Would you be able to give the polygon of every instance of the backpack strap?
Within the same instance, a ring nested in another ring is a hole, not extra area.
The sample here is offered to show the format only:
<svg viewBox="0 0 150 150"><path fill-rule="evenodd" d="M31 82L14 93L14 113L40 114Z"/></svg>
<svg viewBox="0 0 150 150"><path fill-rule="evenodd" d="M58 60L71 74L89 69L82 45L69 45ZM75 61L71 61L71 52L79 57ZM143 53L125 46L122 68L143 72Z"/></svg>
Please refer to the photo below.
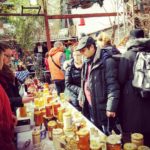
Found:
<svg viewBox="0 0 150 150"><path fill-rule="evenodd" d="M53 58L54 57L50 56L52 60L52 61L55 65L56 66L61 70L61 67L57 64L56 63Z"/></svg>

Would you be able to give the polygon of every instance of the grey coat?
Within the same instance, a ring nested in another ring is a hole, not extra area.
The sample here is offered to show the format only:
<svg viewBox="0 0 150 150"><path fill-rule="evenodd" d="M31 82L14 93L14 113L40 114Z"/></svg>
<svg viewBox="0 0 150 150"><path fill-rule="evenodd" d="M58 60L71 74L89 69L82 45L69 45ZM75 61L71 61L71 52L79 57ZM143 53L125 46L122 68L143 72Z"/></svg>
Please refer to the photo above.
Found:
<svg viewBox="0 0 150 150"><path fill-rule="evenodd" d="M106 110L113 112L116 112L117 110L120 93L120 90L119 85L117 79L117 66L116 61L110 56L112 55L108 53L102 54L102 50L98 49L95 54L95 55L91 64L91 69L89 77L89 88L91 92L92 104L93 110L93 114L94 124L99 127L102 125L106 125L107 123ZM88 111L87 103L88 103L85 97L85 94L83 90L82 90L80 99L81 98L83 101L83 114L88 117L89 112ZM88 63L86 62L85 62L82 70L81 81L81 89L84 89L85 80L86 76ZM105 51L107 51L106 48Z"/></svg>
<svg viewBox="0 0 150 150"><path fill-rule="evenodd" d="M119 80L121 85L122 93L121 91L120 110L120 118L122 127L124 132L150 132L150 116L149 118L150 110L150 98L146 100L142 99L139 94L137 90L132 86L133 72L133 68L134 60L138 51L146 51L150 52L150 39L135 39L137 40L132 40L128 42L127 46L127 50L123 55L120 61L119 68Z"/></svg>

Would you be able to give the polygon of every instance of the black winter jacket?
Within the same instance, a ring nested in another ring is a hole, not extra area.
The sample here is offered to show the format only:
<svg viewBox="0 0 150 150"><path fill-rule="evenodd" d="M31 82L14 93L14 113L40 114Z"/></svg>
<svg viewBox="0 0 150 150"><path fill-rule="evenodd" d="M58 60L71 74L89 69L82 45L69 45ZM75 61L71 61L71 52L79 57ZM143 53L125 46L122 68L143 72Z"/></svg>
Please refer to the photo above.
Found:
<svg viewBox="0 0 150 150"><path fill-rule="evenodd" d="M150 134L150 116L149 118L150 110L150 98L149 98L146 100L142 99L140 95L137 90L132 86L133 74L133 66L137 51L146 51L150 52L150 39L135 39L137 40L132 40L127 43L127 50L122 56L119 66L119 79L122 91L121 93L120 108L120 118L122 127L124 132L138 132L142 133L145 132L149 132Z"/></svg>
<svg viewBox="0 0 150 150"><path fill-rule="evenodd" d="M74 64L74 60L71 60L70 63L67 68L65 74L65 85L66 87L69 91L70 98L71 102L74 106L78 108L79 107L78 98L79 93L81 88L81 70L83 69L79 68L76 68Z"/></svg>
<svg viewBox="0 0 150 150"><path fill-rule="evenodd" d="M107 111L116 112L117 110L120 93L120 90L117 77L118 75L118 70L116 62L112 57L112 52L109 47L109 49L105 48L106 49L97 49L92 62L91 65L91 69L89 77L89 89L91 93L92 103L94 124L98 127L102 126L103 125L107 125L106 109ZM87 104L88 103L86 99L85 94L83 90L81 90L80 94L79 99L83 101L83 113L88 119L88 113L89 115ZM88 62L85 62L82 71L82 80L81 85L82 89L84 89L84 87L87 71Z"/></svg>

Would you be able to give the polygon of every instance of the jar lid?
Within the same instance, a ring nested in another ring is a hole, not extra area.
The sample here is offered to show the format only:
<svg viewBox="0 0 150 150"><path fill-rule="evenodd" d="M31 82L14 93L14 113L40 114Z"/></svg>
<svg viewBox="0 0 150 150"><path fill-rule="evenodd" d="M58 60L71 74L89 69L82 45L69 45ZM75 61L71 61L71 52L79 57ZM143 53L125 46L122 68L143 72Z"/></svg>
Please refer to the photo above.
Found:
<svg viewBox="0 0 150 150"><path fill-rule="evenodd" d="M39 135L40 134L40 130L34 129L32 133L33 136Z"/></svg>
<svg viewBox="0 0 150 150"><path fill-rule="evenodd" d="M106 141L107 141L108 144L120 144L121 142L121 137L119 135L113 134L115 135L111 134L113 135L108 136Z"/></svg>
<svg viewBox="0 0 150 150"><path fill-rule="evenodd" d="M103 146L99 143L91 143L90 145L90 149L95 150L100 150L102 147Z"/></svg>
<svg viewBox="0 0 150 150"><path fill-rule="evenodd" d="M63 116L70 117L71 115L71 113L69 112L65 112L63 115Z"/></svg>
<svg viewBox="0 0 150 150"><path fill-rule="evenodd" d="M60 128L55 128L57 129L53 129L52 133L53 131L53 134L57 135L58 133L58 135L63 133L63 130Z"/></svg>
<svg viewBox="0 0 150 150"><path fill-rule="evenodd" d="M140 133L135 133L131 134L131 139L138 140L142 140L143 139L143 135Z"/></svg>
<svg viewBox="0 0 150 150"><path fill-rule="evenodd" d="M133 143L125 143L123 147L124 149L125 150L137 150L137 146Z"/></svg>
<svg viewBox="0 0 150 150"><path fill-rule="evenodd" d="M41 111L35 111L34 114L37 115L41 114Z"/></svg>
<svg viewBox="0 0 150 150"><path fill-rule="evenodd" d="M83 136L89 134L89 130L86 128L82 128L76 133L80 136Z"/></svg>
<svg viewBox="0 0 150 150"><path fill-rule="evenodd" d="M47 123L49 124L47 125L52 127L57 125L56 121L50 121Z"/></svg>
<svg viewBox="0 0 150 150"><path fill-rule="evenodd" d="M143 146L139 146L138 149L139 150L150 150L150 148L146 146L142 145Z"/></svg>

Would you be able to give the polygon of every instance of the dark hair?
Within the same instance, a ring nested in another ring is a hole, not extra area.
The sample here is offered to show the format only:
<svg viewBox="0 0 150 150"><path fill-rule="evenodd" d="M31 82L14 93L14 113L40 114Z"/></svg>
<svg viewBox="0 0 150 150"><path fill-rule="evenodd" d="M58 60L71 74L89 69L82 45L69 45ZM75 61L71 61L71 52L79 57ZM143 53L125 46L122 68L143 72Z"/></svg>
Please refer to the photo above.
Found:
<svg viewBox="0 0 150 150"><path fill-rule="evenodd" d="M91 45L93 45L95 50L96 49L97 49L95 40L91 37L89 37L87 41L86 47L89 48L90 48Z"/></svg>
<svg viewBox="0 0 150 150"><path fill-rule="evenodd" d="M5 42L0 42L0 53L3 51L5 51L5 49L9 49L11 47Z"/></svg>
<svg viewBox="0 0 150 150"><path fill-rule="evenodd" d="M132 39L139 38L144 38L144 30L142 29L133 29L135 30L131 30L130 33L130 38L134 38Z"/></svg>

